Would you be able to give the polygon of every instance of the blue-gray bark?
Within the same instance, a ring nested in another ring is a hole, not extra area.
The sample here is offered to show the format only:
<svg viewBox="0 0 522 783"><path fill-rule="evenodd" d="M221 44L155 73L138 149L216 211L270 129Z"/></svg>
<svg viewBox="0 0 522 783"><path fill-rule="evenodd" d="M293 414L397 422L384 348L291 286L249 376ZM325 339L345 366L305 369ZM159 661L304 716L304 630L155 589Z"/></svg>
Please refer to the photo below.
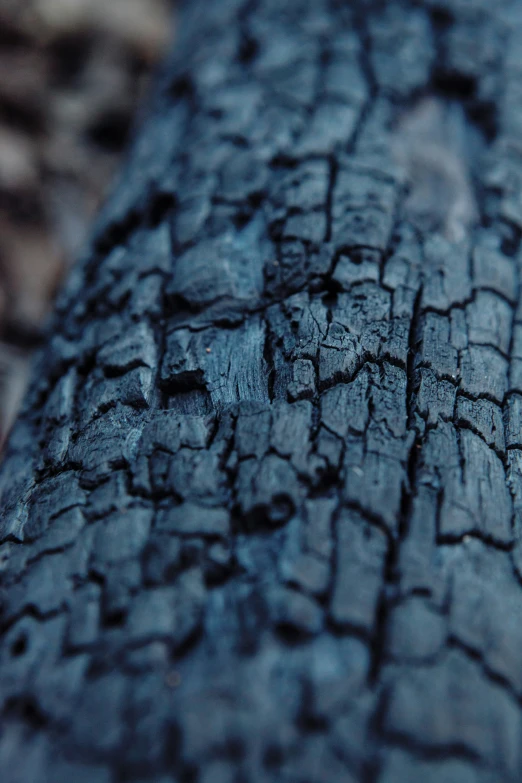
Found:
<svg viewBox="0 0 522 783"><path fill-rule="evenodd" d="M179 22L176 46L164 69L126 166L60 299L1 472L0 779L9 783L258 783L518 783L522 777L522 315L519 292L522 225L522 3L518 0L352 0L189 0Z"/></svg>

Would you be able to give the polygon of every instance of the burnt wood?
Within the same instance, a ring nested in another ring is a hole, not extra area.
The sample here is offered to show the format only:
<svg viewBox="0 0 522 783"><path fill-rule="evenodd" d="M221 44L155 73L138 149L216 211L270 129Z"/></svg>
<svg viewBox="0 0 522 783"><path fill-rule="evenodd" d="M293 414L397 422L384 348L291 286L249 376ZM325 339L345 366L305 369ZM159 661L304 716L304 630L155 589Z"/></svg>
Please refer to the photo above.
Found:
<svg viewBox="0 0 522 783"><path fill-rule="evenodd" d="M522 316L520 290L522 218L522 2L498 0L367 0L189 0L177 25L177 39L118 181L61 296L1 472L0 780L10 783L356 783L518 783L522 778Z"/></svg>

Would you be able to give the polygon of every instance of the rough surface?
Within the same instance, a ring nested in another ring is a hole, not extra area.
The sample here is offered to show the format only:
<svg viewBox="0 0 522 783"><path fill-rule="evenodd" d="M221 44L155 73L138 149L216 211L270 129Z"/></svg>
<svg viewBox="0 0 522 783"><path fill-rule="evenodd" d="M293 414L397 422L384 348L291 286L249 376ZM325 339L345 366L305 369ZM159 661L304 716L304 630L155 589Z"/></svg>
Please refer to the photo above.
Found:
<svg viewBox="0 0 522 783"><path fill-rule="evenodd" d="M519 295L522 224L521 2L473 0L335 2L331 0L193 0L180 20L180 39L122 175L61 298L51 338L41 356L1 474L0 780L10 782L280 783L517 783L522 777L522 312Z"/></svg>

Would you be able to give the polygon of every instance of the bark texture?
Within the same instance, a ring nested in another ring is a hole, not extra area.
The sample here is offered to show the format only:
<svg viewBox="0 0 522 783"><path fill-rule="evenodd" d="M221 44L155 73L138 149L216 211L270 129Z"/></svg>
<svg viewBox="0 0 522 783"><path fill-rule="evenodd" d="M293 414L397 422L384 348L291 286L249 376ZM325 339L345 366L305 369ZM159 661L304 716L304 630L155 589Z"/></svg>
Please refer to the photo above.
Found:
<svg viewBox="0 0 522 783"><path fill-rule="evenodd" d="M179 39L124 172L63 295L1 474L0 778L7 783L258 783L517 783L522 778L522 313L519 294L522 224L522 3L518 0L339 1L329 0L191 0L179 23Z"/></svg>

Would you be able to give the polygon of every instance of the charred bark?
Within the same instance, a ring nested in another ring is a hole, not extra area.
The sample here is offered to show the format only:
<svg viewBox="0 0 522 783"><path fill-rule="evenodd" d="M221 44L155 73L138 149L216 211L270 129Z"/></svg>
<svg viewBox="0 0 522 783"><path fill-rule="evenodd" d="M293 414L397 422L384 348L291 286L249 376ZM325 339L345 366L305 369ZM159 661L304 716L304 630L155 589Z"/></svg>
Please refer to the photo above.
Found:
<svg viewBox="0 0 522 783"><path fill-rule="evenodd" d="M0 693L0 778L4 781L118 783L123 781L349 783L495 783L521 780L522 618L522 322L519 291L522 204L521 3L478 0L339 2L332 0L192 0L186 3L176 42L126 166L63 293L2 470Z"/></svg>

